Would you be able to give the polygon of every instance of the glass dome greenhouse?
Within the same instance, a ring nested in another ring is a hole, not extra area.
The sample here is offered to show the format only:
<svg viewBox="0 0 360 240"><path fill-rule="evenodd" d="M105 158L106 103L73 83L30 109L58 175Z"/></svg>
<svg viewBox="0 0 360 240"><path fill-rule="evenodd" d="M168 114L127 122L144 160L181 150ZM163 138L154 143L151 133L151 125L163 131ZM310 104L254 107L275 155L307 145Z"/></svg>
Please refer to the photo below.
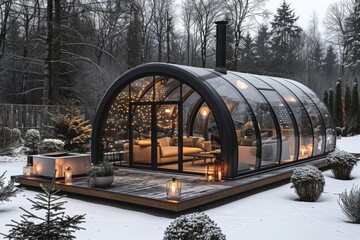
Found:
<svg viewBox="0 0 360 240"><path fill-rule="evenodd" d="M92 160L96 163L105 159L117 161L123 166L190 173L204 173L206 164L214 161L216 156L223 161L223 175L229 178L279 167L283 167L323 157L328 153L334 151L336 138L332 119L325 105L312 90L298 82L287 79L228 71L226 74L213 70L165 63L149 63L134 68L118 78L106 93L99 107L94 121L92 137Z"/></svg>

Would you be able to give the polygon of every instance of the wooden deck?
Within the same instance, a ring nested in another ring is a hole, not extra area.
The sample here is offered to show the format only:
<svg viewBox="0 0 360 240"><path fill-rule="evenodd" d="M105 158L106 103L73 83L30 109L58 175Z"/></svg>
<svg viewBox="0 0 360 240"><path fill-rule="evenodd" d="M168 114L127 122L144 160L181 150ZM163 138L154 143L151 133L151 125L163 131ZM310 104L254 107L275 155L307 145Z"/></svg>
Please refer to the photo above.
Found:
<svg viewBox="0 0 360 240"><path fill-rule="evenodd" d="M271 184L287 179L291 176L293 169L309 163L304 163L299 165L283 168L238 179L219 182L209 183L205 182L203 176L199 176L148 171L125 168L121 168L117 170L114 182L110 188L88 188L85 177L75 178L71 184L66 184L61 180L56 182L56 187L62 191L81 195L95 197L134 204L176 212L180 212L225 198L239 194ZM179 201L167 200L165 190L165 182L175 176L183 182L182 191L182 197ZM11 176L14 181L24 186L39 187L39 183L46 184L50 184L50 179L35 177L26 177L21 175L19 176ZM325 158L314 161L310 163L320 168L326 167Z"/></svg>

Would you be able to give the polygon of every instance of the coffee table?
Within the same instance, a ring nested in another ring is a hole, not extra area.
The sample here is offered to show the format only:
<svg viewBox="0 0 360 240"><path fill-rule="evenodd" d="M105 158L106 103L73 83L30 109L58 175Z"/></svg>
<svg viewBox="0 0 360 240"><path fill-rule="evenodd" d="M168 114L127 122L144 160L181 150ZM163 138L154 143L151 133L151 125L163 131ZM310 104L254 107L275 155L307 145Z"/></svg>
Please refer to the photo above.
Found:
<svg viewBox="0 0 360 240"><path fill-rule="evenodd" d="M187 155L185 156L189 156L193 157L192 164L193 165L196 160L204 160L204 164L206 164L206 160L208 159L213 160L211 159L216 158L214 154L207 153L205 154L195 154Z"/></svg>

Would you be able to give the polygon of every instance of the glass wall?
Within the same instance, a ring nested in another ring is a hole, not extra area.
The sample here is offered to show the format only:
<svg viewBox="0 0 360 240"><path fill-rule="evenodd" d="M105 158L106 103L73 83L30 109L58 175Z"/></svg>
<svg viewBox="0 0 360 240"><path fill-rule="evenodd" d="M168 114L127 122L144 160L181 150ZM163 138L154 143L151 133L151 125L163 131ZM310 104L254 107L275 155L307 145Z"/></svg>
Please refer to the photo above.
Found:
<svg viewBox="0 0 360 240"><path fill-rule="evenodd" d="M215 154L222 152L220 135L221 131L218 127L216 115L202 96L205 95L178 80L163 76L154 75L139 78L132 82L118 93L110 107L102 127L101 146L104 158L122 165L178 171L204 173L204 166L209 162L215 160ZM233 72L229 72L225 75L221 75L213 70L188 67L183 68L193 72L215 97L211 100L223 101L224 106L230 113L237 141L237 163L232 163L236 168L238 175L244 173L321 155L334 150L336 141L333 122L325 105L316 95L313 91L299 83L290 80Z"/></svg>

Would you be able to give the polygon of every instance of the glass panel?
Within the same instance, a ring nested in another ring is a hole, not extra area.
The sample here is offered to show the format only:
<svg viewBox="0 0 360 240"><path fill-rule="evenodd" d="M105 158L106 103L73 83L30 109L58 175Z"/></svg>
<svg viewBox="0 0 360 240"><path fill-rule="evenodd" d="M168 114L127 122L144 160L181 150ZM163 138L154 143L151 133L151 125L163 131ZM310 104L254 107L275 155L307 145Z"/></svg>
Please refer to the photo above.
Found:
<svg viewBox="0 0 360 240"><path fill-rule="evenodd" d="M116 97L114 102L111 106L108 112L108 115L103 125L102 139L102 143L104 148L104 159L108 160L117 164L119 163L122 165L128 165L129 161L128 146L128 135L129 137L128 123L129 105L128 107L129 95L129 87L125 87Z"/></svg>
<svg viewBox="0 0 360 240"><path fill-rule="evenodd" d="M196 104L200 99L200 95L196 92L193 92L188 98L184 99L183 100L183 135L187 136L189 131L190 118Z"/></svg>
<svg viewBox="0 0 360 240"><path fill-rule="evenodd" d="M142 102L153 101L153 76L148 76L150 77L145 77L137 80L131 83L131 101L134 102L140 101Z"/></svg>
<svg viewBox="0 0 360 240"><path fill-rule="evenodd" d="M157 116L156 114L157 128L157 167L167 169L178 170L178 165L179 157L178 155L179 151L179 147L177 143L178 121L178 105L170 104L164 105L157 105L156 107Z"/></svg>
<svg viewBox="0 0 360 240"><path fill-rule="evenodd" d="M250 82L251 82L251 84L257 88L266 89L272 89L272 87L264 82L253 76L254 75L244 73L236 72L236 76L237 75Z"/></svg>
<svg viewBox="0 0 360 240"><path fill-rule="evenodd" d="M178 86L181 84L179 82L173 79L166 78L157 76L156 78L155 91L155 101L165 101L163 100L172 101L179 101L180 99L180 89Z"/></svg>
<svg viewBox="0 0 360 240"><path fill-rule="evenodd" d="M227 78L230 83L238 89L247 100L254 114L259 126L262 144L261 149L262 158L261 161L261 166L265 166L277 164L278 162L277 156L278 152L278 144L280 144L280 138L276 132L274 120L270 111L271 107L260 93L260 92L253 87L250 83L243 79L238 76L237 73L228 74ZM257 145L253 142L252 146L254 147ZM244 125L250 125L249 123Z"/></svg>
<svg viewBox="0 0 360 240"><path fill-rule="evenodd" d="M271 105L275 113L280 126L282 137L281 163L286 162L290 162L294 160L295 144L295 139L294 124L291 119L290 114L288 110L285 106L285 103L275 91L270 91L262 90L263 95L264 95Z"/></svg>
<svg viewBox="0 0 360 240"><path fill-rule="evenodd" d="M298 159L303 159L308 157L308 151L311 155L311 152L306 149L309 144L312 145L313 139L313 135L311 121L308 115L306 110L295 95L287 88L283 85L276 81L271 78L257 75L257 77L265 81L269 84L283 97L290 108L295 118L298 127L299 133L299 144L300 144L299 148Z"/></svg>
<svg viewBox="0 0 360 240"><path fill-rule="evenodd" d="M325 105L313 91L306 86L302 85L299 83L295 81L289 81L292 83L296 85L300 88L306 91L307 95L312 99L318 108L321 114L325 124L326 132L326 144L325 151L329 152L330 151L334 151L335 149L336 138L335 131L334 132L335 127L331 117L327 108Z"/></svg>
<svg viewBox="0 0 360 240"><path fill-rule="evenodd" d="M306 150L308 156L316 156L324 153L325 148L323 146L326 144L323 144L325 140L325 134L324 127L322 123L320 114L315 104L302 90L285 79L275 78L278 82L284 85L290 89L301 101L305 107L310 118L312 124L314 136L313 143L310 143L305 146L300 146L300 155ZM312 151L312 155L310 154Z"/></svg>
<svg viewBox="0 0 360 240"><path fill-rule="evenodd" d="M151 134L151 105L140 105L136 106L133 106L133 114L132 123L133 135L132 133L133 139L133 154L132 152L133 160L133 165L139 165L149 167L151 166Z"/></svg>

